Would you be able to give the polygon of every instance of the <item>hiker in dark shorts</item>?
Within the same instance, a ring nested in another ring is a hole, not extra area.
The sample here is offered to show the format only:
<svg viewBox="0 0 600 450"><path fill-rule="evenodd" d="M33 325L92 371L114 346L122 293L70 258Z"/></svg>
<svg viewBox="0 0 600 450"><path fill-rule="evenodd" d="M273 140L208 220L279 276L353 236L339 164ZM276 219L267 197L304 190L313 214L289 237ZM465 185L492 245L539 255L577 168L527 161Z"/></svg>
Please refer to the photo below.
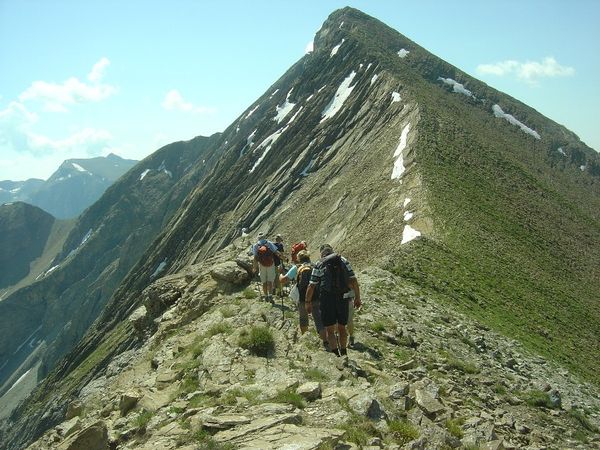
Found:
<svg viewBox="0 0 600 450"><path fill-rule="evenodd" d="M347 336L346 327L348 320L348 300L343 298L345 293L353 288L355 294L353 307L357 308L361 306L360 290L356 277L348 260L334 252L330 245L326 244L320 247L321 259L312 271L310 283L307 290L305 304L307 312L312 312L312 299L316 289L318 288L322 321L325 328L330 351L339 356L347 355ZM339 338L336 340L336 329Z"/></svg>

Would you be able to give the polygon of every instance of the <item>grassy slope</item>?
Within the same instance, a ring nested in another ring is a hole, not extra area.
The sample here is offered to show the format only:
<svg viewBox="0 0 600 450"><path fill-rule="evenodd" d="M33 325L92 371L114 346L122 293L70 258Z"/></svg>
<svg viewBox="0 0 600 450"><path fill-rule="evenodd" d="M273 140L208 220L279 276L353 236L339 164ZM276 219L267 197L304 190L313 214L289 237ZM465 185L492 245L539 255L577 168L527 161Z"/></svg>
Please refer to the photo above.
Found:
<svg viewBox="0 0 600 450"><path fill-rule="evenodd" d="M597 338L600 334L600 310L598 305L600 254L600 223L594 214L600 207L599 182L568 165L554 164L556 150L551 139L534 140L504 120L481 116L480 111L454 101L450 93L436 96L436 107L423 114L425 118L420 125L421 138L417 152L430 203L434 213L439 240L421 242L408 249L397 271L445 294L448 300L485 323L523 341L528 347L548 357L556 359L592 381L600 382L600 345Z"/></svg>

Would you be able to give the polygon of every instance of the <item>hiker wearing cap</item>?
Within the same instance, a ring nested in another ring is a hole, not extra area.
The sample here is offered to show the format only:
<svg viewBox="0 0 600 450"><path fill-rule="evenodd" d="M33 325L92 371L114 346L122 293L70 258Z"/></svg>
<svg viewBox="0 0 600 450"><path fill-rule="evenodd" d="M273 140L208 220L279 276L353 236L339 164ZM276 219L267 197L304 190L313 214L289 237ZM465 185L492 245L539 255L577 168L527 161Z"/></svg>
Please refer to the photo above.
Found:
<svg viewBox="0 0 600 450"><path fill-rule="evenodd" d="M278 252L277 247L270 241L266 239L264 233L260 232L257 237L258 241L253 245L252 250L254 258L254 270L259 272L265 300L273 302L272 294L273 290L273 285L276 275L274 256L282 257Z"/></svg>
<svg viewBox="0 0 600 450"><path fill-rule="evenodd" d="M339 356L347 355L347 336L346 327L348 320L348 302L344 298L344 294L353 289L355 293L354 302L354 307L358 308L361 304L360 290L356 277L348 260L335 252L330 245L326 244L320 247L321 259L312 271L310 282L306 294L305 305L308 312L312 312L313 307L312 300L317 289L319 294L321 315L329 345L330 351ZM336 339L336 329L339 339Z"/></svg>

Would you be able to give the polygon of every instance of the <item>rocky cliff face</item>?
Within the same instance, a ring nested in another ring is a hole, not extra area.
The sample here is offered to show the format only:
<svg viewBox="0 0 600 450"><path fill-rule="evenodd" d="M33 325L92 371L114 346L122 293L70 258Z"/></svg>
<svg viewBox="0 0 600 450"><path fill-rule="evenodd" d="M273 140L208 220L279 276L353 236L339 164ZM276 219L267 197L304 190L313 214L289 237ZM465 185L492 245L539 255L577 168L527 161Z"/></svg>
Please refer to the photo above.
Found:
<svg viewBox="0 0 600 450"><path fill-rule="evenodd" d="M157 280L142 292L143 306L123 325L128 333L136 333L142 345L105 361L103 370L59 411L64 421L45 433L30 449L70 448L83 450L87 438L98 448L292 448L303 449L342 448L413 448L432 449L465 448L513 449L520 448L594 448L599 445L600 403L597 387L581 383L566 371L524 349L519 343L505 338L449 308L441 307L437 295L379 268L368 267L358 273L366 302L355 318L356 342L345 359L323 351L317 333L298 334L296 306L286 297L272 305L258 300L258 284L250 281L243 252L235 261L235 253L245 248L238 242L207 262L189 267L180 273ZM90 358L103 359L110 349L100 347Z"/></svg>
<svg viewBox="0 0 600 450"><path fill-rule="evenodd" d="M162 221L155 241L138 253L127 252L130 272L101 292L103 309L92 327L11 419L26 433L5 438L14 445L32 439L63 420L69 398L89 398L139 382L142 396L160 387L175 389L180 378L194 390L169 392L169 400L157 400L156 424L148 413L139 414L140 428L147 424L153 442L189 442L190 437L169 419L195 417L192 427L202 440L221 427L235 430L211 437L224 444L250 448L276 446L273 434L321 436L320 424L309 415L262 405L243 418L223 394L235 384L234 396L254 402L242 383L257 384L241 372L258 373L257 361L236 347L242 331L231 321L232 330L212 330L205 333L229 335L204 354L211 345L203 331L222 304L241 302L241 292L212 280L207 265L224 262L225 249L245 227L254 232L283 233L289 242L306 239L312 248L329 241L362 269L374 309L363 324L364 348L339 367L311 346L309 337L296 341L292 329L275 331L273 310L257 304L240 323L263 321L276 336L273 383L278 393L258 384L260 403L294 394L303 374L297 363L326 370L326 400L310 411L323 420L337 432L304 448L334 445L333 441L360 440L343 429L361 411L377 422L361 422L372 445L410 442L410 448L437 448L505 440L505 447L544 445L547 439L531 432L538 429L571 446L571 439L590 440L586 433L596 433L594 391L577 396L577 375L596 380L599 322L594 302L600 264L599 245L581 252L577 242L599 242L599 157L567 130L523 104L478 82L379 22L348 7L331 15L315 37L315 51L301 59L222 134L210 140L210 157L190 161L197 185L181 184ZM146 340L133 332L136 328L153 336L154 345L174 354L164 359L184 368L163 374L160 359L150 365L159 372L145 381L133 376L149 366L139 366L120 384L111 384L125 358L145 354ZM126 418L117 422L113 406L100 413L94 405L92 418L109 418L85 429L126 448L147 445ZM553 389L593 409L558 408ZM91 227L84 219L62 254L67 257ZM115 258L100 259L84 250L74 254L111 272ZM349 404L359 390L375 397L364 411ZM260 421L261 416L288 414L292 426ZM179 344L166 335L196 320ZM409 383L388 399L376 386ZM94 246L110 240L119 227L108 220L101 222L108 232ZM63 303L56 302L48 321L64 317ZM494 334L492 328L520 339L523 348ZM98 293L106 284L100 276L84 290ZM99 204L108 209L116 192L109 190ZM205 369L220 387L203 387ZM542 414L525 406L528 401L548 407ZM137 403L136 393L123 397L123 406ZM576 376L554 368L557 361L568 366ZM565 432L574 422L582 434L569 436ZM459 312L478 317L478 327ZM185 352L195 337L200 348ZM412 307L424 314L410 319ZM45 438L61 441L60 431ZM454 327L455 320L466 327L464 333ZM336 392L346 387L351 391L339 397ZM506 395L512 386L522 392ZM532 350L549 358L530 356ZM158 334L153 328L161 316ZM300 419L308 428L297 429ZM126 417L129 406L118 413Z"/></svg>
<svg viewBox="0 0 600 450"><path fill-rule="evenodd" d="M0 206L0 247L2 251L0 255L0 289L16 283L29 273L30 265L43 251L55 220L54 217L38 208L19 202Z"/></svg>

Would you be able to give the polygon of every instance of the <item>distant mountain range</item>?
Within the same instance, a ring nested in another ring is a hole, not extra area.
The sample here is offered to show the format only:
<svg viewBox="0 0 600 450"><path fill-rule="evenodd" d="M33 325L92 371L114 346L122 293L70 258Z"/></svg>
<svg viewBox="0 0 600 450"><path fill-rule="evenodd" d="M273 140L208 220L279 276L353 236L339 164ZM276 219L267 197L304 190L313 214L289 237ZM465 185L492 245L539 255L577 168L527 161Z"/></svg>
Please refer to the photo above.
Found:
<svg viewBox="0 0 600 450"><path fill-rule="evenodd" d="M106 190L113 183L138 162L138 161L125 159L113 154L103 157L99 157L88 159L71 159L64 161L48 180L31 179L24 181L0 181L0 203L7 203L20 201L37 206L59 219L67 219L76 217L97 200Z"/></svg>

